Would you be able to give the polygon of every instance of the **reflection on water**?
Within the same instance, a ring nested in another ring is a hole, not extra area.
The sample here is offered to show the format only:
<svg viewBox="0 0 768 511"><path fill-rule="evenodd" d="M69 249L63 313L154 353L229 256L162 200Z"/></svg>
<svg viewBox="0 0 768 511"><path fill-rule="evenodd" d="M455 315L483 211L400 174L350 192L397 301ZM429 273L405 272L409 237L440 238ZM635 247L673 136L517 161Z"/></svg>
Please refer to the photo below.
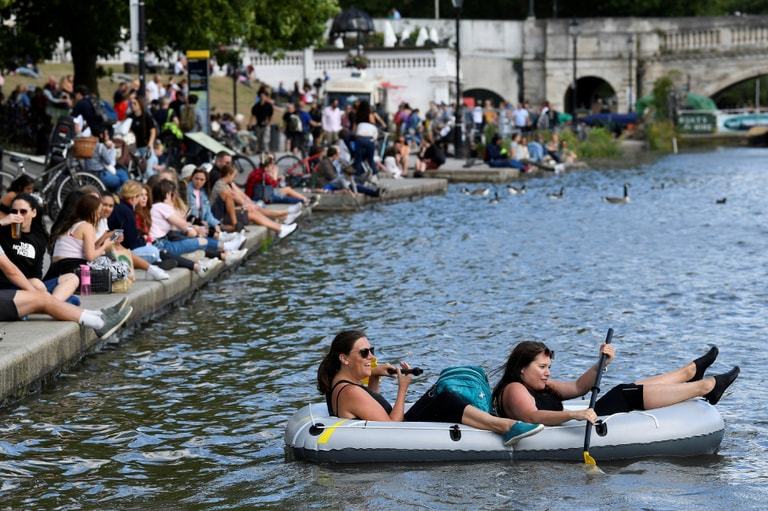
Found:
<svg viewBox="0 0 768 511"><path fill-rule="evenodd" d="M501 186L501 204L463 195L453 184L447 194L346 215L317 217L287 243L249 261L236 277L210 285L177 311L156 321L114 350L95 355L44 394L4 413L0 420L0 498L12 509L146 509L148 505L173 509L393 509L523 508L528 509L703 509L719 507L760 510L766 497L765 353L767 244L764 151L749 149L730 149L704 154L680 155L628 170L581 171L528 182L528 194L509 197ZM414 397L447 365L470 363L495 369L519 339L544 340L559 353L552 373L561 377L577 377L593 360L608 327L614 327L618 357L604 377L604 386L632 380L688 362L715 342L722 350L715 371L739 364L743 374L719 406L728 428L719 454L687 460L639 460L599 464L606 474L595 477L579 463L480 463L453 465L326 466L284 461L282 433L285 421L301 404L322 398L315 391L315 369L333 334L346 327L366 327L381 361L407 360L428 370L411 391ZM631 183L631 204L607 205L599 197L620 195L624 182ZM565 185L565 200L546 198Z"/></svg>

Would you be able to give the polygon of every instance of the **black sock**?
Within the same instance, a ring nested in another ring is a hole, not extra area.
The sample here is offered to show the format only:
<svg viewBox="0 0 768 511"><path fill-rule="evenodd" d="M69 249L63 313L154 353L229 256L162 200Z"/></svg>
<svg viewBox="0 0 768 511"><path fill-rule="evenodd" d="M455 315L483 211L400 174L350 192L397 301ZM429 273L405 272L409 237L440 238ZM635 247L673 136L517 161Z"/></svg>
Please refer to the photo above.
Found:
<svg viewBox="0 0 768 511"><path fill-rule="evenodd" d="M704 355L693 361L696 366L696 372L693 378L690 379L689 382L698 381L702 379L707 368L712 365L717 357L719 352L718 348L714 346Z"/></svg>

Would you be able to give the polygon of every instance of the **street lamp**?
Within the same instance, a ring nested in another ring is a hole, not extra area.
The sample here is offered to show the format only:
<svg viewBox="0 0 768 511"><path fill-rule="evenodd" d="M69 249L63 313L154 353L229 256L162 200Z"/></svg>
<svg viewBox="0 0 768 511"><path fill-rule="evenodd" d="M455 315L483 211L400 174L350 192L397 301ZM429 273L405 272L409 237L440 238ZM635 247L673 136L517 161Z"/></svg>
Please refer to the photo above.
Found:
<svg viewBox="0 0 768 511"><path fill-rule="evenodd" d="M463 4L463 0L451 0L456 13L456 98L455 121L453 129L454 143L454 154L455 158L463 158L462 135L462 102L460 86L460 21L461 11Z"/></svg>
<svg viewBox="0 0 768 511"><path fill-rule="evenodd" d="M575 129L577 123L576 118L577 103L578 99L577 88L577 41L580 34L580 23L574 18L569 25L569 33L572 39L573 45L573 71L572 94L572 123Z"/></svg>
<svg viewBox="0 0 768 511"><path fill-rule="evenodd" d="M633 67L633 51L635 42L634 38L631 34L628 39L629 50L628 67L628 92L627 96L628 104L628 112L631 113L633 112L633 75L632 71Z"/></svg>

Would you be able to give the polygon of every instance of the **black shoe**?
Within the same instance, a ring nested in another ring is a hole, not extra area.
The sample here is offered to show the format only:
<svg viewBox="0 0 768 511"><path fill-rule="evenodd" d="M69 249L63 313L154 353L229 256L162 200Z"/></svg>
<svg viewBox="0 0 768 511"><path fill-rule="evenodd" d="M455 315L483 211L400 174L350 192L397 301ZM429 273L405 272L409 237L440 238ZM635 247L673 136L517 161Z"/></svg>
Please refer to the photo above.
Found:
<svg viewBox="0 0 768 511"><path fill-rule="evenodd" d="M156 264L156 266L160 267L162 270L167 271L177 267L178 266L178 262L176 260L172 259L165 259Z"/></svg>
<svg viewBox="0 0 768 511"><path fill-rule="evenodd" d="M698 381L702 379L707 368L713 364L717 357L719 352L718 348L714 345L706 354L693 361L696 366L696 371L694 377L687 381L691 382Z"/></svg>
<svg viewBox="0 0 768 511"><path fill-rule="evenodd" d="M715 376L715 388L703 397L710 403L713 405L717 404L725 391L736 379L740 372L740 368L737 366L726 373Z"/></svg>

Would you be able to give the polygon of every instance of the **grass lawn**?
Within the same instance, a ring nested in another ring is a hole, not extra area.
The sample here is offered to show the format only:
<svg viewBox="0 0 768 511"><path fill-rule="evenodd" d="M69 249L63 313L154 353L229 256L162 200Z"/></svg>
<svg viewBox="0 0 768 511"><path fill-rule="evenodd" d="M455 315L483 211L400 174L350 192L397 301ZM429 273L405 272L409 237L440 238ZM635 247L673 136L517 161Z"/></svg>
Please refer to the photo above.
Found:
<svg viewBox="0 0 768 511"><path fill-rule="evenodd" d="M59 79L64 75L74 73L72 64L50 63L39 64L40 77L36 79L30 77L17 75L11 76L5 76L5 84L2 89L6 99L18 84L38 86L43 86L47 83L48 77L52 75ZM220 113L233 113L234 108L233 93L233 79L215 76L210 79L211 110ZM257 86L250 88L238 83L237 88L237 113L243 114L247 123L250 114L250 108L256 96ZM111 102L113 94L117 87L117 81L112 81L111 77L105 77L98 80L99 95ZM106 69L111 69L116 73L122 74L123 69L122 65L107 65ZM161 74L161 78L164 82L170 76ZM154 74L147 73L146 79L150 80ZM133 76L138 78L137 74Z"/></svg>

